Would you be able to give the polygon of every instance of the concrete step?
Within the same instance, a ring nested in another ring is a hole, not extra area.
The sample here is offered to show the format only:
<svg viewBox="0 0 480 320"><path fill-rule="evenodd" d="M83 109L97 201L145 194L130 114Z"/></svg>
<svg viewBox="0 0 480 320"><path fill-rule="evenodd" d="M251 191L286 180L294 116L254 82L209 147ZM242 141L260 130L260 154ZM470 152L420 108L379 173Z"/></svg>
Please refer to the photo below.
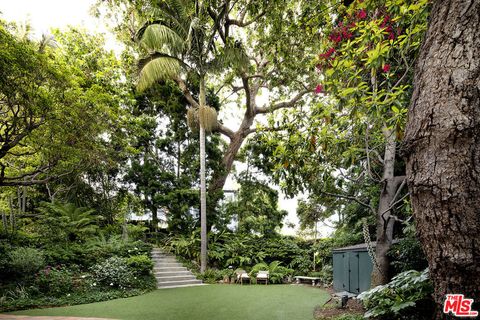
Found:
<svg viewBox="0 0 480 320"><path fill-rule="evenodd" d="M177 264L182 265L179 261L173 260L155 260L153 259L151 260L155 263L153 264Z"/></svg>
<svg viewBox="0 0 480 320"><path fill-rule="evenodd" d="M200 280L181 280L177 281L159 282L157 282L157 288L167 287L172 286L178 286L187 285L198 284L202 284L202 281Z"/></svg>
<svg viewBox="0 0 480 320"><path fill-rule="evenodd" d="M177 262L167 263L162 262L160 263L155 263L154 266L158 268L163 268L163 267L167 268L178 267L182 267L182 264L181 264Z"/></svg>
<svg viewBox="0 0 480 320"><path fill-rule="evenodd" d="M186 287L203 286L208 284L201 283L199 284L194 284L178 285L171 285L158 287L157 289L163 289L180 288Z"/></svg>
<svg viewBox="0 0 480 320"><path fill-rule="evenodd" d="M171 288L204 285L201 280L197 280L193 274L177 260L175 256L170 254L166 254L158 248L154 248L151 255L154 265L154 275L157 281L157 288Z"/></svg>
<svg viewBox="0 0 480 320"><path fill-rule="evenodd" d="M169 258L156 258L152 257L152 260L156 262L178 262L178 260L177 259L168 257Z"/></svg>
<svg viewBox="0 0 480 320"><path fill-rule="evenodd" d="M184 271L163 271L154 271L154 275L157 276L165 277L170 276L183 276L192 275L192 273L190 271L186 270Z"/></svg>
<svg viewBox="0 0 480 320"><path fill-rule="evenodd" d="M156 276L157 283L160 283L178 281L197 280L194 275L187 275L185 276L161 276L163 277Z"/></svg>
<svg viewBox="0 0 480 320"><path fill-rule="evenodd" d="M172 256L160 255L151 255L152 259L174 259L176 258Z"/></svg>
<svg viewBox="0 0 480 320"><path fill-rule="evenodd" d="M154 267L154 272L159 272L157 271L166 272L175 272L184 271L188 271L188 269L184 267Z"/></svg>

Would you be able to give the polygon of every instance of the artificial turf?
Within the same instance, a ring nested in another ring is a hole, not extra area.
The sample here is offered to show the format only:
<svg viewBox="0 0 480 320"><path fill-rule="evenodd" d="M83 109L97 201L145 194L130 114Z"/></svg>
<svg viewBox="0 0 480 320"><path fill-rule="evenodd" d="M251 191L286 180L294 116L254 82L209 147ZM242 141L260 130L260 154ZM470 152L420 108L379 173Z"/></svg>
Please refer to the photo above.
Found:
<svg viewBox="0 0 480 320"><path fill-rule="evenodd" d="M157 290L144 295L96 303L65 307L19 311L11 314L39 316L63 316L98 317L118 319L153 320L189 320L193 319L204 320L238 320L261 319L312 320L315 306L322 304L328 299L328 294L320 289L306 286L284 285L209 285L203 286Z"/></svg>

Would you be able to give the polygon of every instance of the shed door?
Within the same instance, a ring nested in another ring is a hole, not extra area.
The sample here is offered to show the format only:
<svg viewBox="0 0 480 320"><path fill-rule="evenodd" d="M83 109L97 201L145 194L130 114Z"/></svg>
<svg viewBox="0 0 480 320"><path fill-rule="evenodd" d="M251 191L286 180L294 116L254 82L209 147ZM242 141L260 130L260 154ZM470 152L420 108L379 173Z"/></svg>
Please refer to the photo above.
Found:
<svg viewBox="0 0 480 320"><path fill-rule="evenodd" d="M370 289L371 283L371 276L373 268L373 264L369 255L368 256L368 252L364 251L365 252L360 252L359 261L360 267L359 265L359 270L361 270L360 278L359 280L360 292L362 292Z"/></svg>
<svg viewBox="0 0 480 320"><path fill-rule="evenodd" d="M348 268L348 253L344 252L335 252L333 255L333 264L334 268L333 272L334 282L334 288L337 292L344 291L349 291Z"/></svg>
<svg viewBox="0 0 480 320"><path fill-rule="evenodd" d="M359 252L349 252L349 258L348 260L349 266L348 270L349 274L349 288L349 292L358 294L360 292L359 279Z"/></svg>

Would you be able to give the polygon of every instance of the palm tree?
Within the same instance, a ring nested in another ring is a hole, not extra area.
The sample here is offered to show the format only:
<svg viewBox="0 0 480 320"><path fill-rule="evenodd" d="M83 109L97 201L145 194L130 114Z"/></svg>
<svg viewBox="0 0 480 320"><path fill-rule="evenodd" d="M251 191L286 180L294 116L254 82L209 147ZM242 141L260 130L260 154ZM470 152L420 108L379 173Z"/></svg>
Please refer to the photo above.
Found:
<svg viewBox="0 0 480 320"><path fill-rule="evenodd" d="M213 32L208 38L206 30L206 24L202 23L202 4L189 2L184 0L177 0L166 3L160 3L159 20L147 23L138 31L137 36L141 48L147 53L147 57L140 61L140 72L138 86L139 91L144 90L160 80L172 79L177 82L193 108L190 117L195 117L199 126L200 144L200 209L201 231L201 273L205 271L207 263L207 239L206 206L205 157L205 129L211 130L217 123L215 110L206 105L205 80L209 64L207 63L208 51L212 42L206 38L213 39ZM181 77L182 72L193 72L199 77L199 98L197 103L193 98Z"/></svg>

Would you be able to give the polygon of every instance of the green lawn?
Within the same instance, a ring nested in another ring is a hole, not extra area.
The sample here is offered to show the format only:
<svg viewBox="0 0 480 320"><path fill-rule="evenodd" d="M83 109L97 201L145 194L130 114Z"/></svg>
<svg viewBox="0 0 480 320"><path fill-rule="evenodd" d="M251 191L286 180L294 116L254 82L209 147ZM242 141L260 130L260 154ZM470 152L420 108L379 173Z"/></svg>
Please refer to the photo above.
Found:
<svg viewBox="0 0 480 320"><path fill-rule="evenodd" d="M201 319L237 320L261 319L312 320L315 306L322 304L328 299L328 295L325 291L311 287L287 285L270 285L266 286L256 285L209 285L204 286L158 290L141 296L96 303L66 307L18 311L11 314L47 316L68 316L101 317L118 319L153 320L183 320Z"/></svg>

